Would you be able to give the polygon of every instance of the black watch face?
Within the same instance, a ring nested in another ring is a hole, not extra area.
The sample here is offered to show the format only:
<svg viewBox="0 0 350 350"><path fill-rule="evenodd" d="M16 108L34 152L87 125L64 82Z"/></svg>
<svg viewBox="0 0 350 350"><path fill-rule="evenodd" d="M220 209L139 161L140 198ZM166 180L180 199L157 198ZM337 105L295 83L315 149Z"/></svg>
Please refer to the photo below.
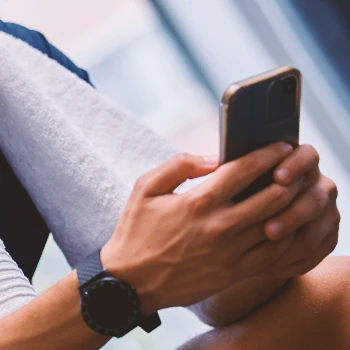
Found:
<svg viewBox="0 0 350 350"><path fill-rule="evenodd" d="M110 330L132 325L135 321L138 313L138 306L136 302L136 294L130 287L117 280L112 277L107 277L92 283L86 288L82 299L82 306L83 316L88 319L87 322L94 323L94 327Z"/></svg>

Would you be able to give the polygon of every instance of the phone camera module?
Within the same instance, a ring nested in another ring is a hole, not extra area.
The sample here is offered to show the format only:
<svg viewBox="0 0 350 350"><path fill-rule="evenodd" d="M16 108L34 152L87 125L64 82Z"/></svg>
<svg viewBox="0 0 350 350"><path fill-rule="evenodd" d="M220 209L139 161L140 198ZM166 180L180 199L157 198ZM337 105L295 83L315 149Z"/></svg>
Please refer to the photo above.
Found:
<svg viewBox="0 0 350 350"><path fill-rule="evenodd" d="M282 88L283 92L288 94L293 93L295 92L296 88L296 81L295 77L288 77L282 80Z"/></svg>
<svg viewBox="0 0 350 350"><path fill-rule="evenodd" d="M294 116L297 109L297 79L293 76L287 76L287 77L273 81L270 85L268 93L268 118L271 123L276 123L284 121L289 119Z"/></svg>

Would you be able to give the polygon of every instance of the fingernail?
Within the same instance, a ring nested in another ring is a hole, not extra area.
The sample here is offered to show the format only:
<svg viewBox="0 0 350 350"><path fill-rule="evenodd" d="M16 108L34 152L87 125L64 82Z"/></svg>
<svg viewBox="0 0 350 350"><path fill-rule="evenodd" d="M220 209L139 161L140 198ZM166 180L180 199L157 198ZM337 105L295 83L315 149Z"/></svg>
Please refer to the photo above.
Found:
<svg viewBox="0 0 350 350"><path fill-rule="evenodd" d="M293 149L293 148L290 144L286 143L282 143L281 146L281 151L284 153L290 153Z"/></svg>
<svg viewBox="0 0 350 350"><path fill-rule="evenodd" d="M217 165L218 163L218 156L216 155L207 155L209 156L204 156L203 158L205 163L209 165Z"/></svg>
<svg viewBox="0 0 350 350"><path fill-rule="evenodd" d="M280 181L287 182L291 181L291 175L288 169L284 168L283 168L276 170L276 175Z"/></svg>
<svg viewBox="0 0 350 350"><path fill-rule="evenodd" d="M277 222L272 222L268 224L268 229L270 238L274 239L278 239L282 237L283 229L283 225L281 222L275 221Z"/></svg>

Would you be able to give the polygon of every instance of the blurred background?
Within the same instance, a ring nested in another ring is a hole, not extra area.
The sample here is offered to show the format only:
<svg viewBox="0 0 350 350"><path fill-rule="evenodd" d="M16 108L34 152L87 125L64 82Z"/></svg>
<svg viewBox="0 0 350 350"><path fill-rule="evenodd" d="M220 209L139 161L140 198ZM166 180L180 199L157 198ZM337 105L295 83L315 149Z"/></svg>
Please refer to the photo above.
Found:
<svg viewBox="0 0 350 350"><path fill-rule="evenodd" d="M346 0L172 0L105 0L101 1L85 0L0 0L1 19L18 23L43 32L51 42L73 59L80 66L88 70L97 89L132 112L137 120L148 125L183 150L205 154L218 152L218 107L223 90L231 83L287 63L296 67L303 72L303 91L301 125L301 142L313 144L321 154L321 169L336 182L339 188L339 203L342 219L339 244L334 255L350 255L350 219L347 213L350 190L349 179L350 169L350 124L349 94L350 84L350 3ZM192 337L210 329L185 310L176 308L162 311L163 326L149 336L137 329L121 340L113 340L105 346L104 350L173 349ZM51 238L47 245L34 280L37 291L43 291L68 272L69 267Z"/></svg>

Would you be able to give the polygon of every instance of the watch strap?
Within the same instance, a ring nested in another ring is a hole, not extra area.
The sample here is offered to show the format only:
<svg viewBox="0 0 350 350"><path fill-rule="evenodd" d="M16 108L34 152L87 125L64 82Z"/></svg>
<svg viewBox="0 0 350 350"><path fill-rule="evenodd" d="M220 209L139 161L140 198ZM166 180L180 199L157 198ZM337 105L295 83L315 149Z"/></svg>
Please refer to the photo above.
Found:
<svg viewBox="0 0 350 350"><path fill-rule="evenodd" d="M155 313L145 316L146 315L141 315L140 318L139 325L145 332L149 333L161 325L161 321L158 312L155 312Z"/></svg>
<svg viewBox="0 0 350 350"><path fill-rule="evenodd" d="M91 254L80 263L76 266L79 285L79 287L83 285L100 273L104 270L101 263L100 256L100 249Z"/></svg>
<svg viewBox="0 0 350 350"><path fill-rule="evenodd" d="M91 254L80 262L76 267L79 285L81 287L88 282L95 278L103 272L109 273L103 267L101 263L100 254L101 248ZM138 324L145 332L149 333L161 325L161 321L159 316L157 312L149 315L145 315L139 314L138 320ZM132 330L137 325L132 325L129 329L125 329L124 332L119 332L121 333L115 336L119 337L122 336Z"/></svg>

